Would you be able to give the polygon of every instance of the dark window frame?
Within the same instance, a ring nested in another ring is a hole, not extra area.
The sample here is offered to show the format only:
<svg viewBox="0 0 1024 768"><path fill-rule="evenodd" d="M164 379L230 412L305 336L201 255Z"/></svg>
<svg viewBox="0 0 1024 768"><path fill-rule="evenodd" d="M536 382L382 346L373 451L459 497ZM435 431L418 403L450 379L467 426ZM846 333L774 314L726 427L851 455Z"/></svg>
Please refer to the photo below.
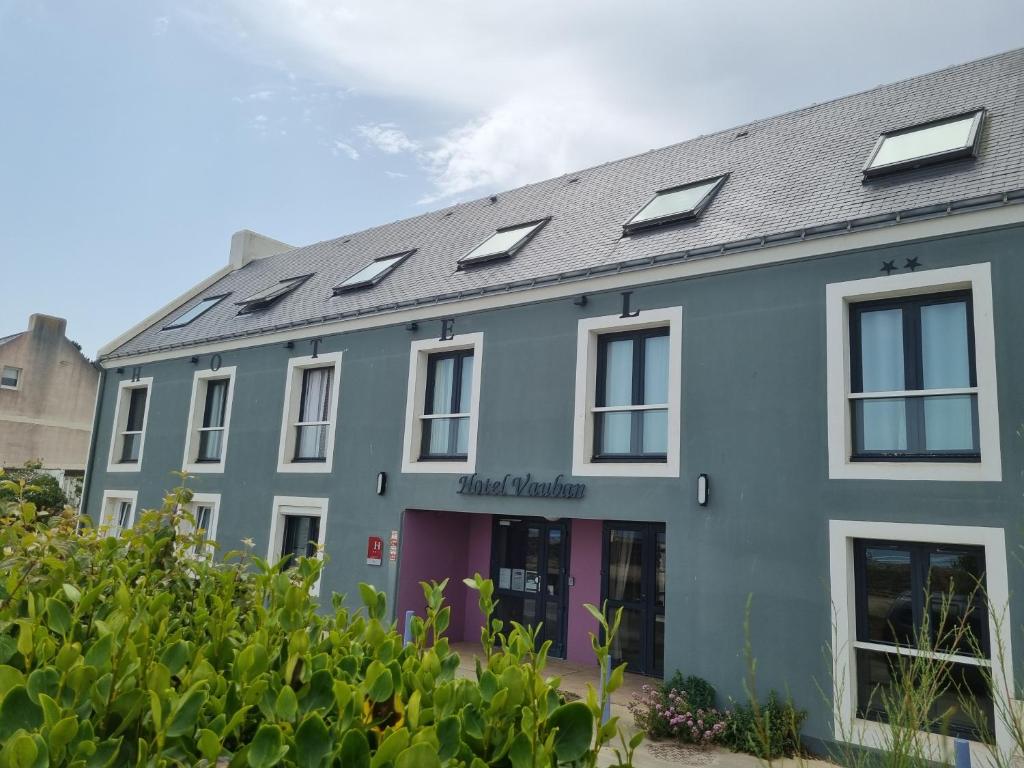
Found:
<svg viewBox="0 0 1024 768"><path fill-rule="evenodd" d="M125 428L120 431L121 446L119 464L139 464L139 458L131 458L129 447L129 437L133 438L130 445L136 446L141 455L142 442L146 427L146 410L150 392L150 386L136 386L128 389L128 396L126 406ZM140 391L144 396L141 403L138 407L140 423L138 429L132 429L133 416L137 412L133 409L136 403L136 395Z"/></svg>
<svg viewBox="0 0 1024 768"><path fill-rule="evenodd" d="M198 432L198 443L195 463L217 464L223 461L223 454L214 458L204 456L205 445L203 435L219 429L221 436L227 429L227 403L231 382L231 377L211 377L204 380L205 386L203 411ZM224 385L224 422L217 427L207 423L210 415L212 387ZM220 446L223 453L223 441Z"/></svg>
<svg viewBox="0 0 1024 768"><path fill-rule="evenodd" d="M500 227L478 243L464 256L457 261L457 270L462 270L466 268L489 263L496 260L511 258L522 249L550 222L552 217L543 218L511 225ZM491 254L487 254L472 258L468 256L497 234L527 227L534 227L511 246L504 251Z"/></svg>
<svg viewBox="0 0 1024 768"><path fill-rule="evenodd" d="M954 115L899 129L882 132L876 141L862 171L865 182L878 177L904 170L913 169L967 157L976 157L979 151L986 113L985 107L965 111ZM886 139L923 130L943 124L961 121L970 115L974 116L970 134L967 142L964 146L890 163L880 166L872 167L872 163L880 151Z"/></svg>
<svg viewBox="0 0 1024 768"><path fill-rule="evenodd" d="M238 315L246 314L270 308L285 297L300 288L313 274L303 275L282 279L278 283L278 291L257 299L250 298L234 303L240 307ZM252 296L257 296L268 289L265 288L255 292Z"/></svg>
<svg viewBox="0 0 1024 768"><path fill-rule="evenodd" d="M315 557L319 544L319 537L323 516L319 514L298 515L288 514L283 514L283 526L278 560L282 562L281 570L289 570L297 565L297 559L292 551L285 551L290 541L289 528L293 520L310 519L310 532L311 536L305 543L305 555L299 555L309 558Z"/></svg>
<svg viewBox="0 0 1024 768"><path fill-rule="evenodd" d="M461 388L464 362L466 358L475 358L475 347L456 350L430 353L428 357L423 410L423 416L433 415L433 406L436 366L439 361L446 359L454 359L450 405L452 414L462 413ZM419 461L468 461L468 453L453 453L437 454L428 452L434 422L438 419L421 419L421 439ZM453 418L448 423L449 434L448 447L457 446L458 428L458 420Z"/></svg>
<svg viewBox="0 0 1024 768"><path fill-rule="evenodd" d="M170 322L161 328L161 330L172 330L185 327L195 322L221 303L226 298L232 294L225 293L223 294L203 297L192 306L176 315L175 319ZM205 302L211 302L203 311L186 321L181 322L181 318Z"/></svg>
<svg viewBox="0 0 1024 768"><path fill-rule="evenodd" d="M707 177L700 180L658 190L622 225L624 235L629 235L643 230L655 228L675 223L697 219L708 207L729 178L730 173L724 173L719 175ZM650 204L660 196L682 190L700 186L710 182L715 182L696 205L689 209L639 221L634 221Z"/></svg>
<svg viewBox="0 0 1024 768"><path fill-rule="evenodd" d="M385 278L390 275L418 250L414 248L406 251L402 251L375 258L355 272L333 288L333 295L337 296L349 292L375 286ZM346 281L350 279L364 269L374 263L394 259L394 263L380 273L369 279L346 285Z"/></svg>
<svg viewBox="0 0 1024 768"><path fill-rule="evenodd" d="M949 303L966 302L966 310L969 376L969 387L977 388L977 374L972 290L966 289L888 298L851 303L849 307L850 383L850 394L863 394L863 367L860 326L860 316L865 312L901 309L903 325L904 392L923 393L906 397L907 449L903 451L857 451L858 435L863 435L863 418L857 415L856 403L858 399L849 398L851 432L850 461L929 462L980 462L980 428L976 395L973 410L973 424L974 450L924 450L925 435L924 403L928 390L923 388L923 354L920 319L921 307Z"/></svg>
<svg viewBox="0 0 1024 768"><path fill-rule="evenodd" d="M605 407L606 390L607 350L609 344L616 341L631 340L633 344L631 405L645 405L643 398L646 343L648 338L670 337L670 326L666 326L599 334L597 346L596 381L594 407ZM600 451L603 434L603 416L607 411L593 413L593 441L591 462L600 463L667 463L668 453L643 453L643 410L631 411L630 453L608 454ZM666 411L671 409L666 402Z"/></svg>
<svg viewBox="0 0 1024 768"><path fill-rule="evenodd" d="M307 376L311 371L328 369L330 378L327 396L329 400L333 400L332 395L333 389L336 383L335 378L336 368L333 364L319 366L307 366L301 369L300 392L300 400L295 422L290 427L296 430L292 463L326 463L329 446L325 445L323 457L301 457L298 453L301 442L299 438L301 428L301 416L305 409L306 399L308 394L307 387ZM328 440L330 431L329 426L333 421L334 416L328 413Z"/></svg>

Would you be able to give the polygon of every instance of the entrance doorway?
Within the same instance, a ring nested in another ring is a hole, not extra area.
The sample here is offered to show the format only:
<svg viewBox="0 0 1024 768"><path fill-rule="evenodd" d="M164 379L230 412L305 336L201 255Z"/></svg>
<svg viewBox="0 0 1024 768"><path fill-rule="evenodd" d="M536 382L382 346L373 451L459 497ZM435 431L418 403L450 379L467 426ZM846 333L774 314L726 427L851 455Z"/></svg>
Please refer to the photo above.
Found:
<svg viewBox="0 0 1024 768"><path fill-rule="evenodd" d="M622 606L623 613L619 631L612 648L614 663L628 662L627 671L662 677L664 669L665 576L666 554L665 524L661 523L633 523L605 522L602 561L602 598L606 599L610 614Z"/></svg>
<svg viewBox="0 0 1024 768"><path fill-rule="evenodd" d="M530 518L497 517L494 522L491 573L498 602L496 616L506 622L514 621L531 626L544 623L538 641L551 640L550 655L564 659L566 651L566 602L569 552L567 522Z"/></svg>

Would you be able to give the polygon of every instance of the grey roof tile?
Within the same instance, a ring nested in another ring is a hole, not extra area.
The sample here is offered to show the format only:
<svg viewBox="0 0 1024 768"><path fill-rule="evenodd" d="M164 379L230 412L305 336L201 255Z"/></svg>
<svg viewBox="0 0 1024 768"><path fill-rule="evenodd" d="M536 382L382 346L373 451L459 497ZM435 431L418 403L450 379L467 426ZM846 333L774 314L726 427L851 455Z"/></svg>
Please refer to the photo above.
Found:
<svg viewBox="0 0 1024 768"><path fill-rule="evenodd" d="M470 293L498 286L714 246L972 198L1024 188L1024 49L1018 49L565 175L500 193L494 203L487 197L297 249L252 263L223 277L185 305L179 306L107 356L122 356L327 321L348 313L379 311L394 305ZM958 161L863 182L861 170L879 133L980 107L988 109L978 159ZM622 237L622 226L657 190L727 172L731 176L699 220ZM551 216L551 221L513 258L457 272L455 262L497 228ZM373 258L413 248L417 252L374 288L332 296L332 288ZM280 279L314 273L301 287L268 310L238 316L234 302ZM203 297L227 293L233 295L186 327L161 331L168 319Z"/></svg>

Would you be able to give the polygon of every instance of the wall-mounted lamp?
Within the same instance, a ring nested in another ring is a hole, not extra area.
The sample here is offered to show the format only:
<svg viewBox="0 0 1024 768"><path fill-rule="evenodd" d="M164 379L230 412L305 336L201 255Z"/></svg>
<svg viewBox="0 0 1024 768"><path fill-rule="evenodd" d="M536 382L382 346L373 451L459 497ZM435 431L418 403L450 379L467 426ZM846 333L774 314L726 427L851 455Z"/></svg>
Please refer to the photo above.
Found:
<svg viewBox="0 0 1024 768"><path fill-rule="evenodd" d="M579 295L573 302L574 306L582 307L586 306L588 302L588 299L586 295Z"/></svg>
<svg viewBox="0 0 1024 768"><path fill-rule="evenodd" d="M193 356L190 358L190 362L195 365L196 364L198 364L199 360L198 356Z"/></svg>
<svg viewBox="0 0 1024 768"><path fill-rule="evenodd" d="M293 341L289 341L284 344L284 348L289 349L293 349L294 347L294 343Z"/></svg>
<svg viewBox="0 0 1024 768"><path fill-rule="evenodd" d="M705 506L708 504L709 496L709 479L707 474L702 473L698 475L697 482L697 503L701 506Z"/></svg>
<svg viewBox="0 0 1024 768"><path fill-rule="evenodd" d="M387 475L385 471L380 471L377 476L376 487L376 491L377 495L384 495L386 490L387 480Z"/></svg>
<svg viewBox="0 0 1024 768"><path fill-rule="evenodd" d="M123 367L120 367L116 368L116 373L118 374L122 374L124 373L124 369Z"/></svg>
<svg viewBox="0 0 1024 768"><path fill-rule="evenodd" d="M415 320L405 325L405 329L409 331L414 331L418 330L418 324Z"/></svg>

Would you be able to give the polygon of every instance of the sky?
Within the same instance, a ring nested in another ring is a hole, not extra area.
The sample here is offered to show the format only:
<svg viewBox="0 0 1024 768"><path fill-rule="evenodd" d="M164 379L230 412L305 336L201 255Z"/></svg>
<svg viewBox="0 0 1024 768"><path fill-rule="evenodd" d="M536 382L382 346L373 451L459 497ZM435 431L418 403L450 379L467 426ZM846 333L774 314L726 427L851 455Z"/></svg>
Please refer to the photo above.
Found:
<svg viewBox="0 0 1024 768"><path fill-rule="evenodd" d="M207 0L0 0L0 336L23 330L34 311L68 318L68 334L92 357L98 348L227 263L230 234L245 227L297 246L308 244L919 74L1024 45L1024 5L1018 0L986 0L967 6L945 0L850 0L692 2L680 0L515 0Z"/></svg>

